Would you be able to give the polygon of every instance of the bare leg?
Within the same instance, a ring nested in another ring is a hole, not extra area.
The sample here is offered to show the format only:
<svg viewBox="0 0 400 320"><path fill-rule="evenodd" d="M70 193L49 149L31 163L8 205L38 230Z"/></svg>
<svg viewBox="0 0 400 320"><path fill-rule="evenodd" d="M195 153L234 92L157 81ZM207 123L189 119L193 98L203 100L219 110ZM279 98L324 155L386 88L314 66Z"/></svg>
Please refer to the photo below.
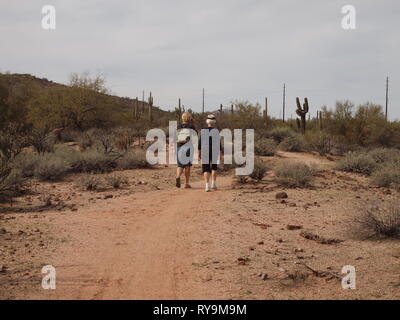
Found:
<svg viewBox="0 0 400 320"><path fill-rule="evenodd" d="M180 188L181 187L181 183L180 178L183 172L183 168L179 167L177 169L176 185L176 187Z"/></svg>
<svg viewBox="0 0 400 320"><path fill-rule="evenodd" d="M191 172L191 167L186 167L185 170L185 184L188 185L189 185L189 183Z"/></svg>
<svg viewBox="0 0 400 320"><path fill-rule="evenodd" d="M216 182L217 178L217 171L212 171L211 178L212 178L212 182Z"/></svg>
<svg viewBox="0 0 400 320"><path fill-rule="evenodd" d="M210 179L210 173L209 172L205 172L204 175L204 179L205 183L209 183Z"/></svg>
<svg viewBox="0 0 400 320"><path fill-rule="evenodd" d="M183 172L183 168L179 167L177 169L177 178L181 177L181 176Z"/></svg>
<svg viewBox="0 0 400 320"><path fill-rule="evenodd" d="M214 190L218 189L217 188L216 182L217 178L217 171L213 170L211 174L211 188Z"/></svg>

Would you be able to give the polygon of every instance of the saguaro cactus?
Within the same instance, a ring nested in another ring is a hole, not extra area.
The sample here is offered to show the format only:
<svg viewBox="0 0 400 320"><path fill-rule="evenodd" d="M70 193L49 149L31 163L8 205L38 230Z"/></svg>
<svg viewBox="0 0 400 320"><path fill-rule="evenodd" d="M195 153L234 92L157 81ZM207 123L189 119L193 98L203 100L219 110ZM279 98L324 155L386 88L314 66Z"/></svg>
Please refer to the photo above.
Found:
<svg viewBox="0 0 400 320"><path fill-rule="evenodd" d="M151 91L150 94L150 95L148 99L149 109L149 120L151 123L152 119L153 103L154 102Z"/></svg>
<svg viewBox="0 0 400 320"><path fill-rule="evenodd" d="M298 118L296 119L297 125L299 129L304 135L306 131L306 116L309 111L309 109L308 98L305 98L304 101L303 108L301 105L299 97L296 98L297 108L296 112L300 119Z"/></svg>

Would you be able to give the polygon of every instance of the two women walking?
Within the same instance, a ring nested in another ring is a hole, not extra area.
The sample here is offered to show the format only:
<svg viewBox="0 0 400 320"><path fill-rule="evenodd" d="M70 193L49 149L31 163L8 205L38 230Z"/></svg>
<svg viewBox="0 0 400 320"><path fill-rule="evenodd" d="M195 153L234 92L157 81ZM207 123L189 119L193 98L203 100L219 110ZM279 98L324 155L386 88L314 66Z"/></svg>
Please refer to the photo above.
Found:
<svg viewBox="0 0 400 320"><path fill-rule="evenodd" d="M214 115L209 115L206 121L207 127L202 129L199 135L200 137L198 145L199 160L201 160L205 184L205 191L217 190L217 184L216 184L218 168L218 160L223 158L223 154L220 139L216 118ZM191 141L191 136L193 133L197 133L190 113L186 112L182 115L182 123L178 126L177 141L177 160L178 164L176 182L176 187L181 188L181 177L184 172L185 178L185 188L191 188L190 182L191 168L193 164L194 151L194 147Z"/></svg>

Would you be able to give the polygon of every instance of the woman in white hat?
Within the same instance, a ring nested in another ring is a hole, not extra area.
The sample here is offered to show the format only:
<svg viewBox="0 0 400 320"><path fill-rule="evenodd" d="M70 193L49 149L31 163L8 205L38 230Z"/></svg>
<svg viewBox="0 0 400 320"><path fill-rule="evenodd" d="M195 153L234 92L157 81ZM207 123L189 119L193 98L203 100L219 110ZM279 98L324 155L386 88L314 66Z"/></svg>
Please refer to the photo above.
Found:
<svg viewBox="0 0 400 320"><path fill-rule="evenodd" d="M202 160L202 171L204 175L205 185L205 191L209 192L212 190L217 190L216 179L217 181L218 162L218 158L223 157L223 153L220 138L218 129L216 128L217 122L215 115L208 115L206 121L207 127L201 130L209 131L209 137L209 141L205 141L200 137L198 146L199 152L199 158L203 157L200 150L208 148L208 161ZM211 186L210 183L210 176L211 178Z"/></svg>

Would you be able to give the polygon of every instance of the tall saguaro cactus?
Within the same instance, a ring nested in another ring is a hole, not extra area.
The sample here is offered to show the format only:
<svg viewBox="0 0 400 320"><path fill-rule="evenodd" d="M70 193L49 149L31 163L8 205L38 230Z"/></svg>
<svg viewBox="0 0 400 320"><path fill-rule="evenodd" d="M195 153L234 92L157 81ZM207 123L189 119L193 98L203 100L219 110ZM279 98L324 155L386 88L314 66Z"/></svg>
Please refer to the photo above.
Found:
<svg viewBox="0 0 400 320"><path fill-rule="evenodd" d="M296 98L297 108L296 112L300 119L298 117L296 120L298 128L302 131L303 134L305 134L306 130L306 116L309 111L309 109L308 98L306 98L305 97L303 106L302 107L300 101L299 97Z"/></svg>
<svg viewBox="0 0 400 320"><path fill-rule="evenodd" d="M152 94L150 91L150 95L148 99L149 109L149 121L151 122L153 118L153 113L152 115L153 109L153 104L154 100L152 96Z"/></svg>

